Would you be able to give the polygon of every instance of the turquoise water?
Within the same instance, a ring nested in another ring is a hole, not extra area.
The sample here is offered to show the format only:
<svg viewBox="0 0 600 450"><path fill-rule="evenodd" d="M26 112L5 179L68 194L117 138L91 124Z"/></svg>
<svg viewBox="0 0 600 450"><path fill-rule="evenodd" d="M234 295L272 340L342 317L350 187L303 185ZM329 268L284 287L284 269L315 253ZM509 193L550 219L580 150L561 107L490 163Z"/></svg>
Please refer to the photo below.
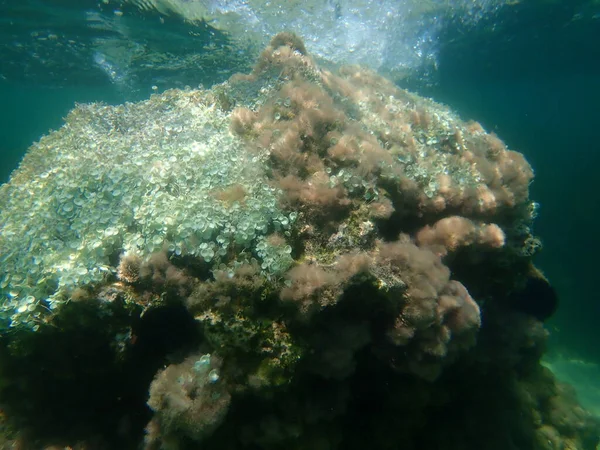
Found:
<svg viewBox="0 0 600 450"><path fill-rule="evenodd" d="M342 2L321 2L291 18L274 1L273 12L261 2L128 2L78 3L25 1L17 7L7 0L0 2L0 181L6 182L31 144L50 131L62 127L63 119L77 103L102 102L111 105L140 101L171 88L208 87L227 80L232 73L249 71L257 55L280 25L303 34L307 48L323 67L343 63L361 63L370 66L402 87L446 104L464 119L478 120L486 130L496 133L509 148L522 152L536 172L529 196L541 205L533 230L545 246L533 261L554 286L559 298L559 310L544 324L550 332L544 362L558 378L574 386L580 403L594 414L600 414L600 364L598 320L600 312L597 284L600 247L596 232L600 211L596 187L600 162L598 131L600 88L600 7L594 1L441 2L428 10L403 2L365 6L363 27L357 20L362 16ZM328 28L346 19L348 33L334 43ZM390 20L383 21L376 13L388 7ZM513 448L540 448L512 442ZM121 444L126 448L135 448L135 443Z"/></svg>

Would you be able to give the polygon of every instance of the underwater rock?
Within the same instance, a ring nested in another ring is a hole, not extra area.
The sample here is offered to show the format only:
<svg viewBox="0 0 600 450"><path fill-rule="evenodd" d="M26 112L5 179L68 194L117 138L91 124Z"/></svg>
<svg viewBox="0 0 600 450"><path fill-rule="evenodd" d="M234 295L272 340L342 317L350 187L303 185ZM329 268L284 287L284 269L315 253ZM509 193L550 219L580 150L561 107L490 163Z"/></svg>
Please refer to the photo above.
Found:
<svg viewBox="0 0 600 450"><path fill-rule="evenodd" d="M556 291L547 279L537 270L532 270L526 279L524 286L512 293L509 297L509 303L512 308L523 313L531 315L536 318L543 321L549 318L555 313L558 306L558 296Z"/></svg>
<svg viewBox="0 0 600 450"><path fill-rule="evenodd" d="M554 409L568 408L550 375L538 372L544 334L542 324L532 316L515 320L496 305L514 291L531 256L522 251L533 219L528 187L534 174L526 160L476 123L462 121L449 108L402 90L370 70L344 66L335 73L318 68L298 36L283 32L264 50L251 73L238 75L209 90L170 90L139 103L116 106L79 105L67 116L65 125L34 144L9 182L0 188L0 246L3 272L0 279L0 398L12 436L33 448L54 445L106 448L186 449L375 448L547 448L547 441L592 450L598 439L596 423L583 409L577 416L545 411L549 396ZM59 424L66 411L55 399L72 397L77 392L73 428L44 426L39 414L51 414ZM74 361L84 353L93 362L90 373ZM95 384L103 394L85 401L84 391ZM75 354L61 342L78 341ZM474 424L466 430L448 417ZM543 379L543 390L529 389ZM54 394L41 397L40 386ZM92 358L99 347L104 357Z"/></svg>

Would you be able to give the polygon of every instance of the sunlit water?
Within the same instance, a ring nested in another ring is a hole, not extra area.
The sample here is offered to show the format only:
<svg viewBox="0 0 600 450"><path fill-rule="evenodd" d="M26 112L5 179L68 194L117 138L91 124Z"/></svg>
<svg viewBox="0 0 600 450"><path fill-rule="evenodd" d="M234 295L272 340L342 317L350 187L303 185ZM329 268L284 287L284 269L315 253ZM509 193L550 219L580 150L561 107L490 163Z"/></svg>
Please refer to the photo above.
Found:
<svg viewBox="0 0 600 450"><path fill-rule="evenodd" d="M148 85L170 86L218 82L247 67L271 36L283 29L297 32L305 39L314 55L330 62L365 64L384 73L403 78L416 70L430 74L436 68L440 32L452 22L469 29L507 5L505 0L435 0L424 2L420 0L344 1L339 0L270 2L261 0L234 1L162 0L104 0L100 2L49 2L28 0L18 3L6 1L0 4L0 53L3 57L0 79L27 79L38 84L63 85L75 82L97 82L106 79L125 90L143 89Z"/></svg>

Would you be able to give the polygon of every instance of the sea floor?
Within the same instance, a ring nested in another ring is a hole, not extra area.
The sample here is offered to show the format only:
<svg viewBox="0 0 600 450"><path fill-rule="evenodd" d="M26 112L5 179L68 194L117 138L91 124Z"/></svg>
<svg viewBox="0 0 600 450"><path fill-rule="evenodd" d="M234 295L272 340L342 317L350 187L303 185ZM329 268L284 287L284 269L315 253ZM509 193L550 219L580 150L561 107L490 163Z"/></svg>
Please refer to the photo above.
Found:
<svg viewBox="0 0 600 450"><path fill-rule="evenodd" d="M590 362L576 358L572 358L567 355L553 355L544 359L543 364L551 370L560 381L570 384L575 390L579 401L582 406L600 418L600 364Z"/></svg>

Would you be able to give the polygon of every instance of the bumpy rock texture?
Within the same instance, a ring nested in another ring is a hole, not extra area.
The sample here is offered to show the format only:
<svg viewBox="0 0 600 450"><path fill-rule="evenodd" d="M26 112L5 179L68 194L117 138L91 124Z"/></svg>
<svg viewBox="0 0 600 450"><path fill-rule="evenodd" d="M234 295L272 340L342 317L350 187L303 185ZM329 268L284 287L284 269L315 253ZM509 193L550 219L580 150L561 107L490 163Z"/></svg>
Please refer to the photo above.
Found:
<svg viewBox="0 0 600 450"><path fill-rule="evenodd" d="M527 280L547 283L530 262L540 245L530 229L536 210L527 190L534 174L526 160L476 123L464 123L446 107L401 90L371 71L347 66L334 73L318 68L297 36L281 33L266 47L253 71L206 91L167 91L144 102L120 106L80 105L67 117L65 125L33 146L8 184L0 187L1 262L0 395L7 443L32 448L76 448L231 449L596 449L598 425L540 363L546 333L539 319L554 310Z"/></svg>

